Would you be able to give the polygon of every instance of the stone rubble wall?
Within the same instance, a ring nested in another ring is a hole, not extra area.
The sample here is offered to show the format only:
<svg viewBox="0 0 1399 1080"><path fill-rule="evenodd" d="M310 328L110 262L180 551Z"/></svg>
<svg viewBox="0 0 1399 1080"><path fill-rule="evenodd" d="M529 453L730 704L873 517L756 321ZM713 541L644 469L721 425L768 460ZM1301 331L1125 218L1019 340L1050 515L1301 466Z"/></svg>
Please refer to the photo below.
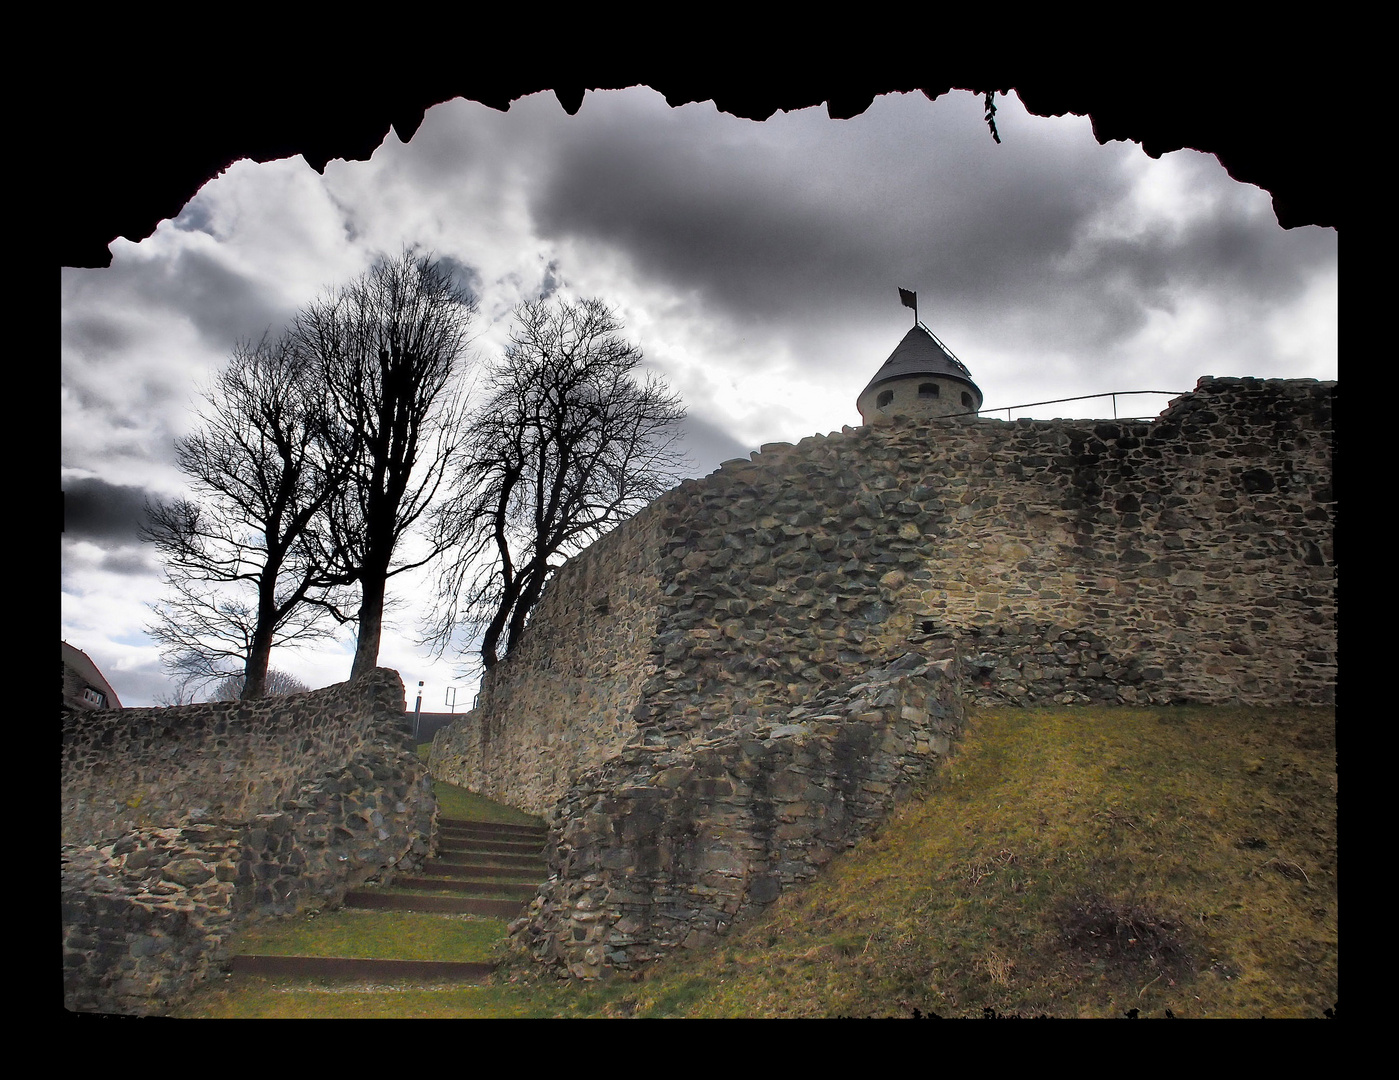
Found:
<svg viewBox="0 0 1399 1080"><path fill-rule="evenodd" d="M1315 380L1204 379L1151 422L908 418L767 447L702 479L686 481L560 571L541 602L520 653L487 674L478 711L437 736L433 758L455 782L540 813L553 810L556 848L587 818L585 851L653 835L675 881L692 881L697 849L681 842L699 809L656 791L657 762L674 753L674 767L736 723L771 724L842 686L856 685L911 649L954 664L966 700L1023 704L1142 703L1334 704L1337 675L1332 414L1337 385ZM563 855L526 932L535 953L581 972L635 961L677 941L654 911L640 927L626 903L683 907L678 926L718 926L720 914L696 914L658 879L633 893L597 884L619 870ZM625 648L602 613L626 586L635 587ZM750 903L710 880L725 919ZM702 868L720 875L723 855L711 847ZM735 868L755 865L749 854L731 852Z"/></svg>
<svg viewBox="0 0 1399 1080"><path fill-rule="evenodd" d="M134 830L106 847L63 845L61 893L65 1008L75 1011L159 1016L186 995L190 987L215 973L222 945L233 931L235 879L239 854L238 829L211 825L193 825L180 828Z"/></svg>
<svg viewBox="0 0 1399 1080"><path fill-rule="evenodd" d="M369 880L416 868L431 854L437 812L430 777L402 725L403 687L396 672L378 668L361 679L311 693L258 701L87 713L65 718L63 792L65 842L62 847L65 1005L72 1010L146 1014L165 1013L222 962L228 936L241 921L339 906L346 892Z"/></svg>
<svg viewBox="0 0 1399 1080"><path fill-rule="evenodd" d="M579 773L610 758L637 732L633 715L642 687L655 669L654 629L661 596L658 576L660 516L654 504L566 562L555 575L535 609L520 647L486 674L476 707L435 735L429 762L433 775L542 816Z"/></svg>
<svg viewBox="0 0 1399 1080"><path fill-rule="evenodd" d="M220 819L238 819L279 807L304 777L348 762L392 712L399 728L404 714L402 685L396 673L379 668L380 675L307 693L271 697L252 702L211 702L164 708L141 708L64 713L62 729L62 829L64 842L92 841L147 824L168 825L193 812Z"/></svg>
<svg viewBox="0 0 1399 1080"><path fill-rule="evenodd" d="M812 878L835 856L884 821L896 800L923 781L960 735L963 715L948 661L930 663L911 653L886 668L778 716L739 716L678 748L634 743L572 787L555 810L546 856L552 873L524 916L510 927L516 945L580 978L598 977L609 968L632 969L683 948L708 944L735 922L765 907L787 888Z"/></svg>
<svg viewBox="0 0 1399 1080"><path fill-rule="evenodd" d="M990 705L1109 704L1131 703L1150 696L1140 689L1147 675L1138 661L1119 659L1112 643L1090 629L1064 630L1026 620L1017 624L996 626L985 631L975 628L941 637L935 633L926 638L927 645L949 649L961 658L965 676L964 695L969 702ZM916 642L924 640L919 634L909 640Z"/></svg>
<svg viewBox="0 0 1399 1080"><path fill-rule="evenodd" d="M1026 629L1047 643L1091 635L1102 655L1091 679L1121 678L1120 701L1331 705L1336 682L1331 408L1336 385L1306 380L1207 379L1150 423L962 419L900 420L772 448L677 489L665 507L656 673L643 689L638 728L688 738L730 715L800 701L906 648L929 631L952 636L1003 673L1008 696L1025 703L1113 699L1106 689L1088 696L1065 688L1068 664L1032 662Z"/></svg>
<svg viewBox="0 0 1399 1080"><path fill-rule="evenodd" d="M597 765L639 731L677 744L732 716L790 707L936 637L974 660L972 698L1031 704L1084 702L1334 704L1336 657L1332 408L1337 384L1307 380L1205 379L1151 422L994 420L986 417L903 420L775 445L676 488L564 566L544 593L521 648L484 678L480 707L437 735L431 762L436 776L543 814L582 770Z"/></svg>

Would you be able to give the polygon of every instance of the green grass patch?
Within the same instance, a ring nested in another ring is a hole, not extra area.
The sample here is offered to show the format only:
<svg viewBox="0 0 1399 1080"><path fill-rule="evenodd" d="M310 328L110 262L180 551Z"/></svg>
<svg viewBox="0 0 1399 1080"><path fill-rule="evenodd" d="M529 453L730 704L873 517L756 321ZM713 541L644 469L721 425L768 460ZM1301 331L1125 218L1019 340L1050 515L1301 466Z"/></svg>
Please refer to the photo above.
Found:
<svg viewBox="0 0 1399 1080"><path fill-rule="evenodd" d="M202 993L197 1006L181 1012L185 1018L280 1019L432 1019L475 1018L482 1019L547 1018L557 1014L547 1006L526 996L493 987L469 986L435 987L343 984L339 985L258 978L236 978Z"/></svg>
<svg viewBox="0 0 1399 1080"><path fill-rule="evenodd" d="M978 713L961 750L917 799L905 804L879 832L833 862L818 881L790 893L717 946L654 968L627 990L639 1015L740 1016L908 1016L914 1013L1116 1017L1135 1009L1144 1017L1321 1016L1337 1002L1334 710L1166 708L1019 710Z"/></svg>
<svg viewBox="0 0 1399 1080"><path fill-rule="evenodd" d="M332 912L265 921L241 931L232 944L231 952L262 955L326 956L373 959L431 960L489 962L494 945L505 936L506 921L478 916L344 909Z"/></svg>
<svg viewBox="0 0 1399 1080"><path fill-rule="evenodd" d="M961 750L875 834L832 861L819 879L789 893L711 948L686 952L636 975L577 985L514 955L484 987L357 988L249 984L239 992L211 989L203 1015L521 1017L776 1017L984 1015L1119 1017L1134 1009L1143 1017L1320 1017L1337 998L1336 790L1334 709L1148 708L1094 708L981 711L972 716ZM515 821L532 820L449 785L437 785L444 815Z"/></svg>
<svg viewBox="0 0 1399 1080"><path fill-rule="evenodd" d="M434 791L439 807L440 817L495 823L530 825L543 825L541 819L517 809L491 800L458 786L439 780L434 780Z"/></svg>
<svg viewBox="0 0 1399 1080"><path fill-rule="evenodd" d="M560 1015L560 1006L547 994L515 988L450 985L435 987L344 984L326 980L227 976L201 989L176 1015L193 1018L318 1018L519 1017ZM478 916L347 909L258 922L239 931L229 944L229 954L328 956L351 958L488 962L496 958L505 938L506 920ZM539 824L538 819L450 784L434 783L442 816L492 822Z"/></svg>

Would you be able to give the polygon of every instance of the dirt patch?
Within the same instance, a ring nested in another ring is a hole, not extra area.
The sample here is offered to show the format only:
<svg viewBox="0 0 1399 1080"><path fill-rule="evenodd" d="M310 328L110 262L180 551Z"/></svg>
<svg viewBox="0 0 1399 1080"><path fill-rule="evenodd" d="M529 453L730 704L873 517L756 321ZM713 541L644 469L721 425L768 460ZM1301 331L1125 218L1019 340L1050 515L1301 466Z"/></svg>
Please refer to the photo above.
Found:
<svg viewBox="0 0 1399 1080"><path fill-rule="evenodd" d="M1135 901L1115 900L1098 894L1076 899L1062 910L1057 919L1062 946L1079 960L1125 976L1164 975L1174 981L1193 975L1194 964L1189 941L1181 921Z"/></svg>

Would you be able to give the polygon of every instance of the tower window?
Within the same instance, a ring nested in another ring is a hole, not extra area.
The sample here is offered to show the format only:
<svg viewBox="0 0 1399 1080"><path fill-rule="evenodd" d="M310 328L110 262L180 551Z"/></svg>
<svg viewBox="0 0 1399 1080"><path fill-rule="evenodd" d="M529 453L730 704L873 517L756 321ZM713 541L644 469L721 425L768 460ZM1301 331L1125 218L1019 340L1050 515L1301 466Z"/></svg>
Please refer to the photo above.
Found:
<svg viewBox="0 0 1399 1080"><path fill-rule="evenodd" d="M935 383L924 383L919 385L918 394L920 398L937 398L940 392L939 385Z"/></svg>
<svg viewBox="0 0 1399 1080"><path fill-rule="evenodd" d="M961 402L963 406L969 409L975 408L972 397L968 392L963 392L961 395Z"/></svg>
<svg viewBox="0 0 1399 1080"><path fill-rule="evenodd" d="M877 407L882 408L887 406L892 402L894 395L892 390L881 392L877 399Z"/></svg>

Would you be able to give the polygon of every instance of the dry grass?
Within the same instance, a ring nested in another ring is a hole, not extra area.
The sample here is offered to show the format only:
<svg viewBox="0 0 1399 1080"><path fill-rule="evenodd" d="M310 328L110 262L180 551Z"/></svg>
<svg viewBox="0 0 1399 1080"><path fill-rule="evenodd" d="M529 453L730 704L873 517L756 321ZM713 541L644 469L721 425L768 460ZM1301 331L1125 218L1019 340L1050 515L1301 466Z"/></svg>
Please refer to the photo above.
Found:
<svg viewBox="0 0 1399 1080"><path fill-rule="evenodd" d="M657 969L631 991L643 1016L651 993L682 977L708 985L686 1013L699 1016L980 1015L1121 1016L1134 1009L1142 1016L1321 1016L1336 1005L1337 986L1334 711L1213 708L1139 709L1010 710L977 714L961 752L918 800L906 804L879 834L834 861L819 881L788 895L713 951Z"/></svg>

